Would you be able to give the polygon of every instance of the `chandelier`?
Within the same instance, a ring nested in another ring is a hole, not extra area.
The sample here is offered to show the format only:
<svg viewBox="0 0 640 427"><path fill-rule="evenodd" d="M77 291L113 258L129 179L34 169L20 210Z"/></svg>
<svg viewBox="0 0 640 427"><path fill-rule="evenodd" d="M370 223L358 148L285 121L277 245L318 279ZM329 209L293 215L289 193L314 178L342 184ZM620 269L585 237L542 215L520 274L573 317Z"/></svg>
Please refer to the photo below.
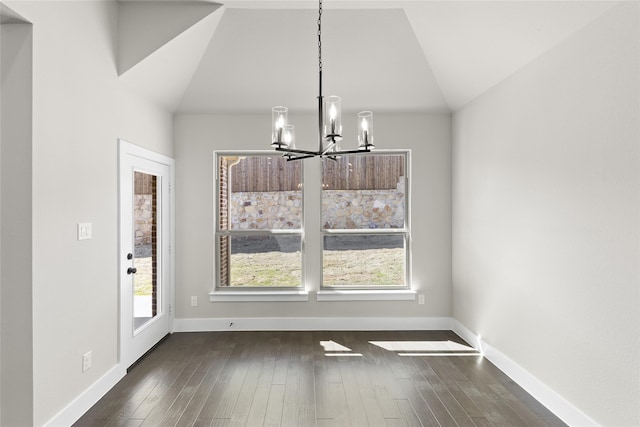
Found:
<svg viewBox="0 0 640 427"><path fill-rule="evenodd" d="M322 0L319 0L317 29L318 43L318 66L319 82L318 105L318 151L303 150L295 148L295 128L293 124L288 123L288 107L278 106L272 108L272 146L276 151L283 152L288 161L315 157L328 158L335 160L341 155L370 152L375 147L373 143L373 113L369 111L363 111L357 114L358 132L357 136L358 148L353 150L341 150L340 145L342 138L341 103L341 98L337 96L322 97L322 40L321 35L322 13Z"/></svg>

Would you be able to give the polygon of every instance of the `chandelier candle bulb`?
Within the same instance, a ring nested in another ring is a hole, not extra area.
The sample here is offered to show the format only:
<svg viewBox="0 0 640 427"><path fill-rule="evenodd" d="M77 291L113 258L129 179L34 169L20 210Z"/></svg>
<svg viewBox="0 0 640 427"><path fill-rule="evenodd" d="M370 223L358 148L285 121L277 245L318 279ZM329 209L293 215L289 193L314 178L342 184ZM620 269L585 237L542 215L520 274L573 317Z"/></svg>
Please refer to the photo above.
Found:
<svg viewBox="0 0 640 427"><path fill-rule="evenodd" d="M364 111L359 113L358 114L358 120L360 124L358 131L358 137L359 149L362 150L370 149L374 148L373 139L373 113L370 111Z"/></svg>
<svg viewBox="0 0 640 427"><path fill-rule="evenodd" d="M283 133L284 129L287 124L287 114L288 110L287 107L277 106L272 108L272 122L273 126L272 131L272 146L277 147L284 145L283 138Z"/></svg>
<svg viewBox="0 0 640 427"><path fill-rule="evenodd" d="M340 137L342 132L341 115L341 98L338 96L329 96L324 99L324 106L325 116L324 120L325 124L325 128L324 133L326 138L336 137Z"/></svg>
<svg viewBox="0 0 640 427"><path fill-rule="evenodd" d="M330 114L330 130L331 134L335 134L335 119L336 115L335 106L332 105L331 107Z"/></svg>
<svg viewBox="0 0 640 427"><path fill-rule="evenodd" d="M288 124L284 126L284 145L289 148L295 148L295 126L291 124Z"/></svg>

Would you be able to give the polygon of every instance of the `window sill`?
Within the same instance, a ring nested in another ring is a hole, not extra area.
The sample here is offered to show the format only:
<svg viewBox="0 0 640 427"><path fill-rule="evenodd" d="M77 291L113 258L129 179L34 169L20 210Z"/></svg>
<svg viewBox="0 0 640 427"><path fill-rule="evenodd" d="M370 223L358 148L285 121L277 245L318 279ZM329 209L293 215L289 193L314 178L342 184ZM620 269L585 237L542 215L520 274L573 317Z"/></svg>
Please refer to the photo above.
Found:
<svg viewBox="0 0 640 427"><path fill-rule="evenodd" d="M326 291L317 291L317 301L410 301L416 299L417 292L413 290L326 290Z"/></svg>
<svg viewBox="0 0 640 427"><path fill-rule="evenodd" d="M281 301L285 302L292 301L309 301L309 293L306 291L280 291L276 290L268 291L230 291L222 290L220 291L213 291L209 293L209 298L210 302L266 302Z"/></svg>

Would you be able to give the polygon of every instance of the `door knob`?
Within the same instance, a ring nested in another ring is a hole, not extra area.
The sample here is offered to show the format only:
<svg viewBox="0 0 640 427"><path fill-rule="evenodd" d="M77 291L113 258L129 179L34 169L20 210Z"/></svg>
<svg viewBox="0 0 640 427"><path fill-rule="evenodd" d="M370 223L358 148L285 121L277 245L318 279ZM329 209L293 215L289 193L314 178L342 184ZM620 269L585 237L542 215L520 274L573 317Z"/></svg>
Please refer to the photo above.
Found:
<svg viewBox="0 0 640 427"><path fill-rule="evenodd" d="M133 267L129 267L127 270L127 274L135 274L137 272L137 268Z"/></svg>

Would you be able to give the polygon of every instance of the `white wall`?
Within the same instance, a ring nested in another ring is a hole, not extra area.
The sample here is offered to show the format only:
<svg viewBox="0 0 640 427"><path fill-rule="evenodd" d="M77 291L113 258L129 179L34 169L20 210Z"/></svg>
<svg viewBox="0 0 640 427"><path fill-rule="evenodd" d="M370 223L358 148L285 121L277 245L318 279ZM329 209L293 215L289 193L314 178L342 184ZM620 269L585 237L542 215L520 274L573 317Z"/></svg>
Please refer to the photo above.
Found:
<svg viewBox="0 0 640 427"><path fill-rule="evenodd" d="M2 409L0 425L23 425L32 421L33 406L31 397L33 393L33 381L31 359L33 353L32 338L32 232L31 227L32 205L32 170L31 166L32 144L32 29L30 24L0 24L0 73L2 84L0 92L0 119L2 123L0 135L0 231L1 235L0 250L1 269L0 280L0 344L2 351L0 367L0 405Z"/></svg>
<svg viewBox="0 0 640 427"><path fill-rule="evenodd" d="M118 80L115 62L116 52L117 2L91 2L43 1L39 2L6 2L10 7L33 23L34 80L33 95L33 266L33 417L35 425L42 425L116 365L118 356L118 250L117 139L121 138L166 155L172 156L172 120L170 114L130 92ZM77 222L92 222L94 239L78 241L76 237ZM93 368L82 374L81 355L88 351L93 352Z"/></svg>
<svg viewBox="0 0 640 427"><path fill-rule="evenodd" d="M426 305L418 305L417 301L319 302L312 296L309 302L253 303L208 302L208 294L213 288L214 253L213 248L214 217L213 206L213 150L268 150L270 141L270 112L264 115L191 115L177 116L175 121L176 189L177 220L176 317L186 319L241 317L375 317L450 316L450 116L446 114L375 114L376 145L380 148L407 148L412 150L412 186L413 288L426 295ZM308 226L306 237L307 247L307 290L317 291L319 287L320 232L319 221L320 200L308 197L305 204ZM301 148L317 149L317 120L314 114L290 117L290 122L296 123L296 138ZM305 160L305 187L319 185L319 159ZM350 131L355 142L355 121L344 113L345 144ZM191 307L189 297L198 296L200 303L198 307Z"/></svg>
<svg viewBox="0 0 640 427"><path fill-rule="evenodd" d="M455 114L453 124L453 316L549 386L599 424L621 426L640 425L640 347L640 167L639 145L640 137L640 40L639 3L627 2L586 27Z"/></svg>

